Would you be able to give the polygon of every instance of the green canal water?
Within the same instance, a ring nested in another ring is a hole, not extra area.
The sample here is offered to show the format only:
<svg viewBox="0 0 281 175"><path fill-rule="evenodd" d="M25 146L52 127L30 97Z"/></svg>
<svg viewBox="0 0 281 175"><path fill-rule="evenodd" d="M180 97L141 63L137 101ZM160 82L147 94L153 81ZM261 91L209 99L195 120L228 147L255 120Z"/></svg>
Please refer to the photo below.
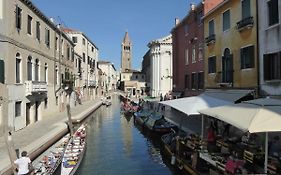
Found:
<svg viewBox="0 0 281 175"><path fill-rule="evenodd" d="M134 125L133 118L126 118L120 114L120 102L118 96L114 96L112 99L112 105L108 107L103 106L93 113L85 122L87 126L87 149L83 160L76 174L77 175L178 175L182 173L172 171L163 159L159 145L159 141L152 140L148 137L144 136Z"/></svg>

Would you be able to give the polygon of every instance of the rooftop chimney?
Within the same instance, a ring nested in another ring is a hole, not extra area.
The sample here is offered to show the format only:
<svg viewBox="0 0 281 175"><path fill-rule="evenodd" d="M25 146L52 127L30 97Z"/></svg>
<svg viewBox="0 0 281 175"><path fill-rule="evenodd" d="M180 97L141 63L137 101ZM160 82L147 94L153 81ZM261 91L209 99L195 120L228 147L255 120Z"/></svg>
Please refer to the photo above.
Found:
<svg viewBox="0 0 281 175"><path fill-rule="evenodd" d="M177 26L180 22L179 18L175 18L175 26Z"/></svg>
<svg viewBox="0 0 281 175"><path fill-rule="evenodd" d="M197 6L193 3L190 4L191 11L194 11L196 7Z"/></svg>

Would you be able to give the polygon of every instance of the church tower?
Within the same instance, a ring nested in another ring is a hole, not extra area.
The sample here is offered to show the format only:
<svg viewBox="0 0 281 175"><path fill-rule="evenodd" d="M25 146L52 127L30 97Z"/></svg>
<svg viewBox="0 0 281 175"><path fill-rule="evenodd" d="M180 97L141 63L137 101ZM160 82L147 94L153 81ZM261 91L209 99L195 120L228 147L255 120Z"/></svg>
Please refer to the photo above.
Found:
<svg viewBox="0 0 281 175"><path fill-rule="evenodd" d="M132 51L132 45L129 37L128 32L126 32L121 47L122 47L121 50L121 71L124 72L127 70L131 70Z"/></svg>

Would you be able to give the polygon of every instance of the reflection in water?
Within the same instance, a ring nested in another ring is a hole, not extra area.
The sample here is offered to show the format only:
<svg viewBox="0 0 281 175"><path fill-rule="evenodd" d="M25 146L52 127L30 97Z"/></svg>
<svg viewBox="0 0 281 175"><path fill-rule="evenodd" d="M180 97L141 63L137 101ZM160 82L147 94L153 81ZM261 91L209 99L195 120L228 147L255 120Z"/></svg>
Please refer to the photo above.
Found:
<svg viewBox="0 0 281 175"><path fill-rule="evenodd" d="M145 175L143 174L152 175L169 175L173 174L170 169L163 164L162 158L159 149L154 146L155 144L144 137L139 130L134 127L132 118L128 123L126 118L120 115L120 102L117 96L112 97L112 105L108 107L103 106L95 112L86 120L87 126L87 149L83 160L76 174L77 175Z"/></svg>
<svg viewBox="0 0 281 175"><path fill-rule="evenodd" d="M122 114L120 118L121 126L122 138L124 146L124 152L125 152L127 156L130 156L131 155L132 147L132 126L133 126L131 122L126 119Z"/></svg>

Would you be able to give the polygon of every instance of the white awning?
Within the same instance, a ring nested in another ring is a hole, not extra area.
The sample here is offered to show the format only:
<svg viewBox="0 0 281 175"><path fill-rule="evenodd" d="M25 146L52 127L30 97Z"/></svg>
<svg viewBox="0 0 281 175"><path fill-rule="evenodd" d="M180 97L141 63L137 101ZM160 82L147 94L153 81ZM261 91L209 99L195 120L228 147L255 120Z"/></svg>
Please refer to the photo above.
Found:
<svg viewBox="0 0 281 175"><path fill-rule="evenodd" d="M226 122L242 130L247 131L251 133L260 132L268 132L281 131L281 100L262 98L264 99L259 99L248 101L243 102L239 104L227 105L203 110L199 110L199 113L213 117Z"/></svg>
<svg viewBox="0 0 281 175"><path fill-rule="evenodd" d="M180 111L188 115L199 115L198 110L206 109L208 108L220 106L234 103L229 101L218 99L204 94L200 94L202 95L191 97L189 97L172 100L165 101L159 102L165 105L167 105Z"/></svg>

